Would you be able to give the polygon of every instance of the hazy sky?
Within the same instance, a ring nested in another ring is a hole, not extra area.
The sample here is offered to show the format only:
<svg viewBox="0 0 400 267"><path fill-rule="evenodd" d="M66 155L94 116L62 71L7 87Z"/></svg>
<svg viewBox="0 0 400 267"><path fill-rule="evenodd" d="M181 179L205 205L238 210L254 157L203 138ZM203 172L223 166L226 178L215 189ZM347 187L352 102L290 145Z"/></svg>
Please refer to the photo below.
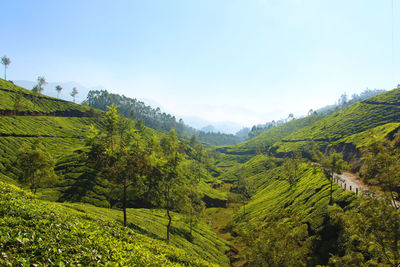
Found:
<svg viewBox="0 0 400 267"><path fill-rule="evenodd" d="M170 0L125 0L103 1L99 0L31 1L2 1L0 21L2 28L0 46L0 56L7 55L12 60L7 73L10 80L34 80L41 74L50 82L76 81L88 87L102 85L110 91L131 97L152 99L177 116L197 116L213 121L232 121L250 125L284 117L289 113L304 114L311 108L315 109L334 102L343 92L358 93L367 88L392 89L400 80L400 0L394 0L394 55L392 51L392 0Z"/></svg>

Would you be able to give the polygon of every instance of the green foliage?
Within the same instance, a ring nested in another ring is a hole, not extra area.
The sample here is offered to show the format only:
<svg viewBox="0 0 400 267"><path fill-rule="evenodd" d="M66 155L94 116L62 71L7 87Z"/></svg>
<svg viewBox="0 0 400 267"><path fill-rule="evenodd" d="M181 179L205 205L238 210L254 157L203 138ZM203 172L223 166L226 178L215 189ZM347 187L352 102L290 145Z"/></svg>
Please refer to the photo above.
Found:
<svg viewBox="0 0 400 267"><path fill-rule="evenodd" d="M362 197L357 208L344 212L340 207L334 206L330 208L329 212L334 223L340 227L340 245L341 251L331 257L330 262L331 266L398 266L400 263L400 212L391 205L391 201L374 194L367 194Z"/></svg>
<svg viewBox="0 0 400 267"><path fill-rule="evenodd" d="M144 178L149 172L151 165L149 157L152 152L150 147L145 148L145 143L140 132L133 128L130 128L129 122L118 114L117 107L112 105L105 115L105 120L104 131L100 131L92 127L92 133L87 140L87 144L89 147L89 152L87 153L89 165L99 173L103 177L109 181L109 186L116 186L122 188L122 201L124 217L124 227L127 223L126 218L127 196L127 189L132 186L139 188ZM131 196L134 191L130 191Z"/></svg>
<svg viewBox="0 0 400 267"><path fill-rule="evenodd" d="M76 95L79 93L76 87L75 86L72 90L70 95L73 97L73 101L75 104Z"/></svg>
<svg viewBox="0 0 400 267"><path fill-rule="evenodd" d="M311 264L326 264L330 253L334 252L334 248L330 244L335 242L335 236L325 235L331 231L328 228L327 221L328 215L327 210L330 200L330 184L322 170L313 166L309 163L298 163L296 174L297 180L293 187L287 180L287 167L286 159L276 159L262 155L258 155L251 160L232 170L232 175L235 175L244 177L253 184L255 190L250 200L246 206L246 215L243 208L234 214L232 223L235 231L255 238L251 246L262 246L261 241L263 237L267 238L268 232L264 234L257 242L256 238L263 233L253 226L264 226L267 222L278 223L284 218L290 221L293 219L300 225L306 224L308 232L304 240L313 240L313 245L307 248L312 250L310 254L306 253L300 255L310 255L312 258L306 261ZM333 201L345 209L350 209L356 197L355 193L345 191L336 184L333 184ZM271 248L271 251L279 249L277 248ZM276 237L269 237L272 239Z"/></svg>
<svg viewBox="0 0 400 267"><path fill-rule="evenodd" d="M251 233L246 234L242 234L247 245L246 256L246 260L250 266L272 266L276 267L285 266L306 266L310 259L310 255L312 251L313 238L309 237L307 224L302 223L300 218L293 216L282 218L278 220L270 221L266 223L261 227L254 225Z"/></svg>
<svg viewBox="0 0 400 267"><path fill-rule="evenodd" d="M37 188L47 181L54 182L56 177L54 173L54 162L50 155L43 147L39 138L38 138L33 145L29 148L24 147L20 149L17 158L17 165L21 170L21 174L19 178L21 182L29 184L32 192L36 193Z"/></svg>
<svg viewBox="0 0 400 267"><path fill-rule="evenodd" d="M292 133L316 122L324 118L321 115L317 115L311 118L309 117L293 120L291 121L268 130L264 132L258 136L247 141L243 143L237 145L233 147L226 152L235 153L248 153L255 154L258 147L262 147L267 152L272 145L288 136Z"/></svg>
<svg viewBox="0 0 400 267"><path fill-rule="evenodd" d="M18 111L27 113L26 115L32 114L53 115L75 117L96 117L101 116L101 112L99 110L91 108L87 106L75 104L70 102L38 94L15 85L0 78L0 112L9 112L15 110L15 100L20 97L20 107Z"/></svg>
<svg viewBox="0 0 400 267"><path fill-rule="evenodd" d="M394 206L398 209L398 202L400 198L400 165L399 161L400 151L399 146L400 132L398 132L393 142L386 139L375 142L364 150L364 155L363 159L364 163L360 171L360 175L367 184L377 186L391 198ZM374 139L373 135L371 138Z"/></svg>
<svg viewBox="0 0 400 267"><path fill-rule="evenodd" d="M347 136L335 142L334 141L334 145L347 144L352 144L356 146L356 148L361 150L371 145L375 142L383 141L385 139L391 134L399 129L400 123L386 123L388 124L381 125L353 135Z"/></svg>
<svg viewBox="0 0 400 267"><path fill-rule="evenodd" d="M300 155L298 153L294 153L293 157L285 159L283 166L284 171L284 175L283 179L287 181L290 185L291 186L295 185L299 178L298 176L299 172L299 166L302 162Z"/></svg>
<svg viewBox="0 0 400 267"><path fill-rule="evenodd" d="M215 255L204 253L200 254L201 248L193 246L195 250L184 251L185 242L181 244L181 248L166 245L164 242L139 233L134 230L123 228L110 217L104 216L109 209L99 210L93 207L94 212L90 212L89 206L81 205L70 208L59 203L52 203L35 200L31 195L13 186L0 182L0 248L1 252L0 265L4 266L57 265L77 265L92 266L96 265L143 266L158 266L162 265L181 266L216 266L213 262L220 261L222 265L227 265L222 252L214 250ZM207 244L208 240L202 239L203 244ZM207 261L200 259L202 255ZM154 220L155 216L150 220Z"/></svg>
<svg viewBox="0 0 400 267"><path fill-rule="evenodd" d="M344 161L342 155L339 153L331 152L326 155L322 154L321 155L320 164L324 171L327 178L330 182L330 204L334 203L333 202L332 194L333 192L333 183L334 175L337 174L341 174L343 170L347 169L348 167L347 163Z"/></svg>
<svg viewBox="0 0 400 267"><path fill-rule="evenodd" d="M212 133L199 131L187 125L185 125L182 119L178 120L173 116L164 112L161 112L160 107L155 109L136 99L129 98L123 95L114 94L110 93L105 90L100 91L90 91L85 102L90 106L106 111L108 106L113 105L119 106L119 110L123 116L136 120L142 120L146 126L158 131L167 132L173 129L180 135L191 136L195 134L199 139L201 141L210 145L217 145L234 144L240 141L239 137L230 134Z"/></svg>
<svg viewBox="0 0 400 267"><path fill-rule="evenodd" d="M44 87L47 83L44 77L43 76L39 76L37 79L37 85L36 85L32 88L32 92L36 93L34 94L39 94L39 93L41 94L44 89Z"/></svg>
<svg viewBox="0 0 400 267"><path fill-rule="evenodd" d="M360 103L356 103L348 107L338 111L330 115L292 133L283 139L282 142L275 144L275 148L277 152L284 152L302 149L308 142L313 140L317 142L320 147L326 146L333 142L337 142L341 140L346 141L347 137L364 132L365 131L389 123L396 123L400 122L400 106L396 104L400 94L400 89L393 90L368 99Z"/></svg>

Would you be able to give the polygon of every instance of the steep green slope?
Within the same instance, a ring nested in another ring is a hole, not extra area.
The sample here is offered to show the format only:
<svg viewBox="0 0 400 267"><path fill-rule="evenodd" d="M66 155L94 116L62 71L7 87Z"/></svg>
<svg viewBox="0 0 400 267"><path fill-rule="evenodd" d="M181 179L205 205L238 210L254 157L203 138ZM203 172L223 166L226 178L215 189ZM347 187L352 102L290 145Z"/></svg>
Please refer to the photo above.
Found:
<svg viewBox="0 0 400 267"><path fill-rule="evenodd" d="M303 149L309 141L315 141L322 147L326 146L335 142L340 144L340 140L345 140L350 136L369 130L388 123L395 123L400 122L400 107L399 103L400 93L400 89L393 90L368 99L360 103L356 103L342 110L336 112L323 119L322 119L287 136L280 142L274 145L277 152L286 152L296 150Z"/></svg>
<svg viewBox="0 0 400 267"><path fill-rule="evenodd" d="M335 254L338 235L330 227L328 209L330 198L330 183L321 169L306 162L298 164L296 172L296 183L290 184L287 178L287 173L283 164L286 159L279 159L258 155L247 162L226 173L225 180L230 177L234 180L245 179L253 192L250 201L235 213L232 221L229 225L236 232L246 240L253 242L257 236L269 235L269 230L267 224L289 221L305 225L305 233L307 238L312 241L308 262L312 266L318 264L327 264L331 252ZM355 204L356 196L353 192L345 191L334 183L333 188L333 202L345 209L349 209ZM249 253L255 247L245 247L244 252ZM272 233L272 235L284 235L290 233ZM263 244L270 240L258 240ZM235 182L232 188L236 188Z"/></svg>
<svg viewBox="0 0 400 267"><path fill-rule="evenodd" d="M42 115L78 117L88 116L89 117L96 116L101 113L96 109L55 98L50 97L40 94L36 94L31 91L15 85L13 83L0 79L0 114L7 115L17 114L24 115Z"/></svg>
<svg viewBox="0 0 400 267"><path fill-rule="evenodd" d="M323 118L323 115L314 115L309 117L293 120L291 121L268 130L253 138L245 142L231 146L218 146L215 150L221 154L216 164L222 173L226 172L230 168L235 166L239 163L242 164L249 160L258 153L264 153L270 150L273 145L292 133L309 125Z"/></svg>
<svg viewBox="0 0 400 267"><path fill-rule="evenodd" d="M315 115L291 121L268 130L257 136L245 142L232 146L218 147L217 151L227 154L240 155L246 155L248 154L255 155L258 149L265 151L269 147L275 143L281 140L292 133L307 126L312 124L317 121L324 117Z"/></svg>
<svg viewBox="0 0 400 267"><path fill-rule="evenodd" d="M53 203L35 200L32 195L16 187L0 182L0 248L1 252L0 265L4 266L57 265L88 265L155 266L202 266L227 265L227 259L223 254L226 247L203 223L196 228L193 237L193 243L188 242L185 238L188 228L176 214L175 232L172 236L171 245L167 245L160 234L160 227L165 227L165 222L158 211L144 210L129 210L129 220L135 223L131 228L123 228L117 221L117 211L106 209L101 209L81 204L69 204Z"/></svg>
<svg viewBox="0 0 400 267"><path fill-rule="evenodd" d="M84 146L84 139L91 124L97 127L102 127L103 121L101 117L102 112L86 106L79 105L66 101L57 99L34 93L4 80L0 79L0 167L2 174L1 179L11 182L16 180L17 172L15 168L15 157L19 150L30 146L40 137L44 146L55 159L64 154L80 149Z"/></svg>

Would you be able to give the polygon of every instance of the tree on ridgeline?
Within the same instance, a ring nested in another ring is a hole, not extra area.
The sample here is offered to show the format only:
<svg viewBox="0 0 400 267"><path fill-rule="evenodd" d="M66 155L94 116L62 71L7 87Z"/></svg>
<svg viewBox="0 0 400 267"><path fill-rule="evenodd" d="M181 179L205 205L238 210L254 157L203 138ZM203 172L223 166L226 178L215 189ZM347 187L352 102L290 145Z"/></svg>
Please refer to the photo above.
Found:
<svg viewBox="0 0 400 267"><path fill-rule="evenodd" d="M59 98L59 95L63 89L60 85L57 85L55 88L57 92L57 98Z"/></svg>
<svg viewBox="0 0 400 267"><path fill-rule="evenodd" d="M44 87L47 83L44 77L43 76L39 76L37 79L37 84L33 87L32 91L37 94L42 92L44 89Z"/></svg>
<svg viewBox="0 0 400 267"><path fill-rule="evenodd" d="M73 97L73 101L75 104L76 96L78 93L78 91L76 87L75 86L72 90L71 94L69 94Z"/></svg>
<svg viewBox="0 0 400 267"><path fill-rule="evenodd" d="M11 62L9 58L5 56L4 55L1 59L2 63L4 66L4 78L6 81L6 71Z"/></svg>
<svg viewBox="0 0 400 267"><path fill-rule="evenodd" d="M56 178L54 171L54 162L50 155L43 146L40 137L28 148L25 147L19 150L17 157L17 165L21 172L19 178L19 180L23 183L29 184L30 188L33 193L36 193L38 187L45 183L50 182L54 182Z"/></svg>

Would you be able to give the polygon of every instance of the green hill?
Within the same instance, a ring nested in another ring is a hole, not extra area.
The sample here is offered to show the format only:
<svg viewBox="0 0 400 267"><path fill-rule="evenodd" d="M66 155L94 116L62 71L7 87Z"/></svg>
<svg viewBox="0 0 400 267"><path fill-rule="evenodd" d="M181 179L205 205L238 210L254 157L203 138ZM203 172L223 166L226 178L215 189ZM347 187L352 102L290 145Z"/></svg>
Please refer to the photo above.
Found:
<svg viewBox="0 0 400 267"><path fill-rule="evenodd" d="M173 217L170 245L165 242L165 231L168 221L163 210L157 209L128 209L128 230L120 226L122 218L120 209L99 208L110 207L110 201L107 197L108 183L85 164L85 141L91 125L100 130L105 126L104 112L93 108L37 94L0 79L0 166L1 172L0 179L2 194L0 205L3 219L0 223L1 233L10 233L1 237L2 255L0 265L33 264L74 264L148 265L157 266L161 265L226 266L230 262L224 253L229 249L227 243L216 237L215 233L210 230L208 223L202 220L193 229L193 234L189 233L188 219L179 213L171 212ZM30 147L38 138L55 161L55 169L58 179L54 184L39 188L36 198L10 184L18 184L19 171L16 165L16 157L19 150ZM203 168L204 176L199 185L199 190L207 196L209 201L226 201L226 194L211 187L213 177ZM144 126L144 135L148 138L166 135ZM37 199L52 201L59 201L64 203L46 202ZM49 233L44 239L41 230ZM16 226L17 232L12 231L12 226ZM53 230L55 224L60 231ZM41 237L43 242L36 244ZM135 121L128 121L133 126ZM51 252L45 249L52 247Z"/></svg>
<svg viewBox="0 0 400 267"><path fill-rule="evenodd" d="M0 79L0 168L1 172L0 179L12 183L16 183L18 172L15 168L15 158L18 151L24 147L29 147L40 137L42 144L56 161L56 170L62 179L55 187L39 189L38 194L41 198L53 201L81 201L100 206L109 207L105 194L105 183L100 179L95 179L89 170L84 166L79 158L79 153L85 149L85 139L91 124L100 129L104 124L103 111L90 107L38 94L15 85L10 82ZM209 184L203 184L201 188L203 193L211 199L226 201L226 196L211 188ZM160 136L165 134L144 126L146 136L150 137L154 135Z"/></svg>
<svg viewBox="0 0 400 267"><path fill-rule="evenodd" d="M133 223L127 228L120 226L118 211L114 210L97 208L89 205L53 203L37 200L30 194L16 187L0 182L0 246L1 252L0 265L4 266L59 265L80 265L91 266L95 265L148 266L228 266L228 260L223 253L229 248L209 230L206 224L202 223L195 228L193 236L189 241L188 227L178 213L173 215L176 219L174 226L171 241L169 245L164 241L165 220L158 210L129 210L129 220Z"/></svg>
<svg viewBox="0 0 400 267"><path fill-rule="evenodd" d="M338 111L310 125L298 130L283 138L281 142L276 144L274 149L278 152L284 152L303 149L308 142L313 141L318 143L321 148L333 143L338 144L350 141L349 137L389 123L396 123L400 122L400 89L395 89L365 100L365 101L354 104L344 109Z"/></svg>

